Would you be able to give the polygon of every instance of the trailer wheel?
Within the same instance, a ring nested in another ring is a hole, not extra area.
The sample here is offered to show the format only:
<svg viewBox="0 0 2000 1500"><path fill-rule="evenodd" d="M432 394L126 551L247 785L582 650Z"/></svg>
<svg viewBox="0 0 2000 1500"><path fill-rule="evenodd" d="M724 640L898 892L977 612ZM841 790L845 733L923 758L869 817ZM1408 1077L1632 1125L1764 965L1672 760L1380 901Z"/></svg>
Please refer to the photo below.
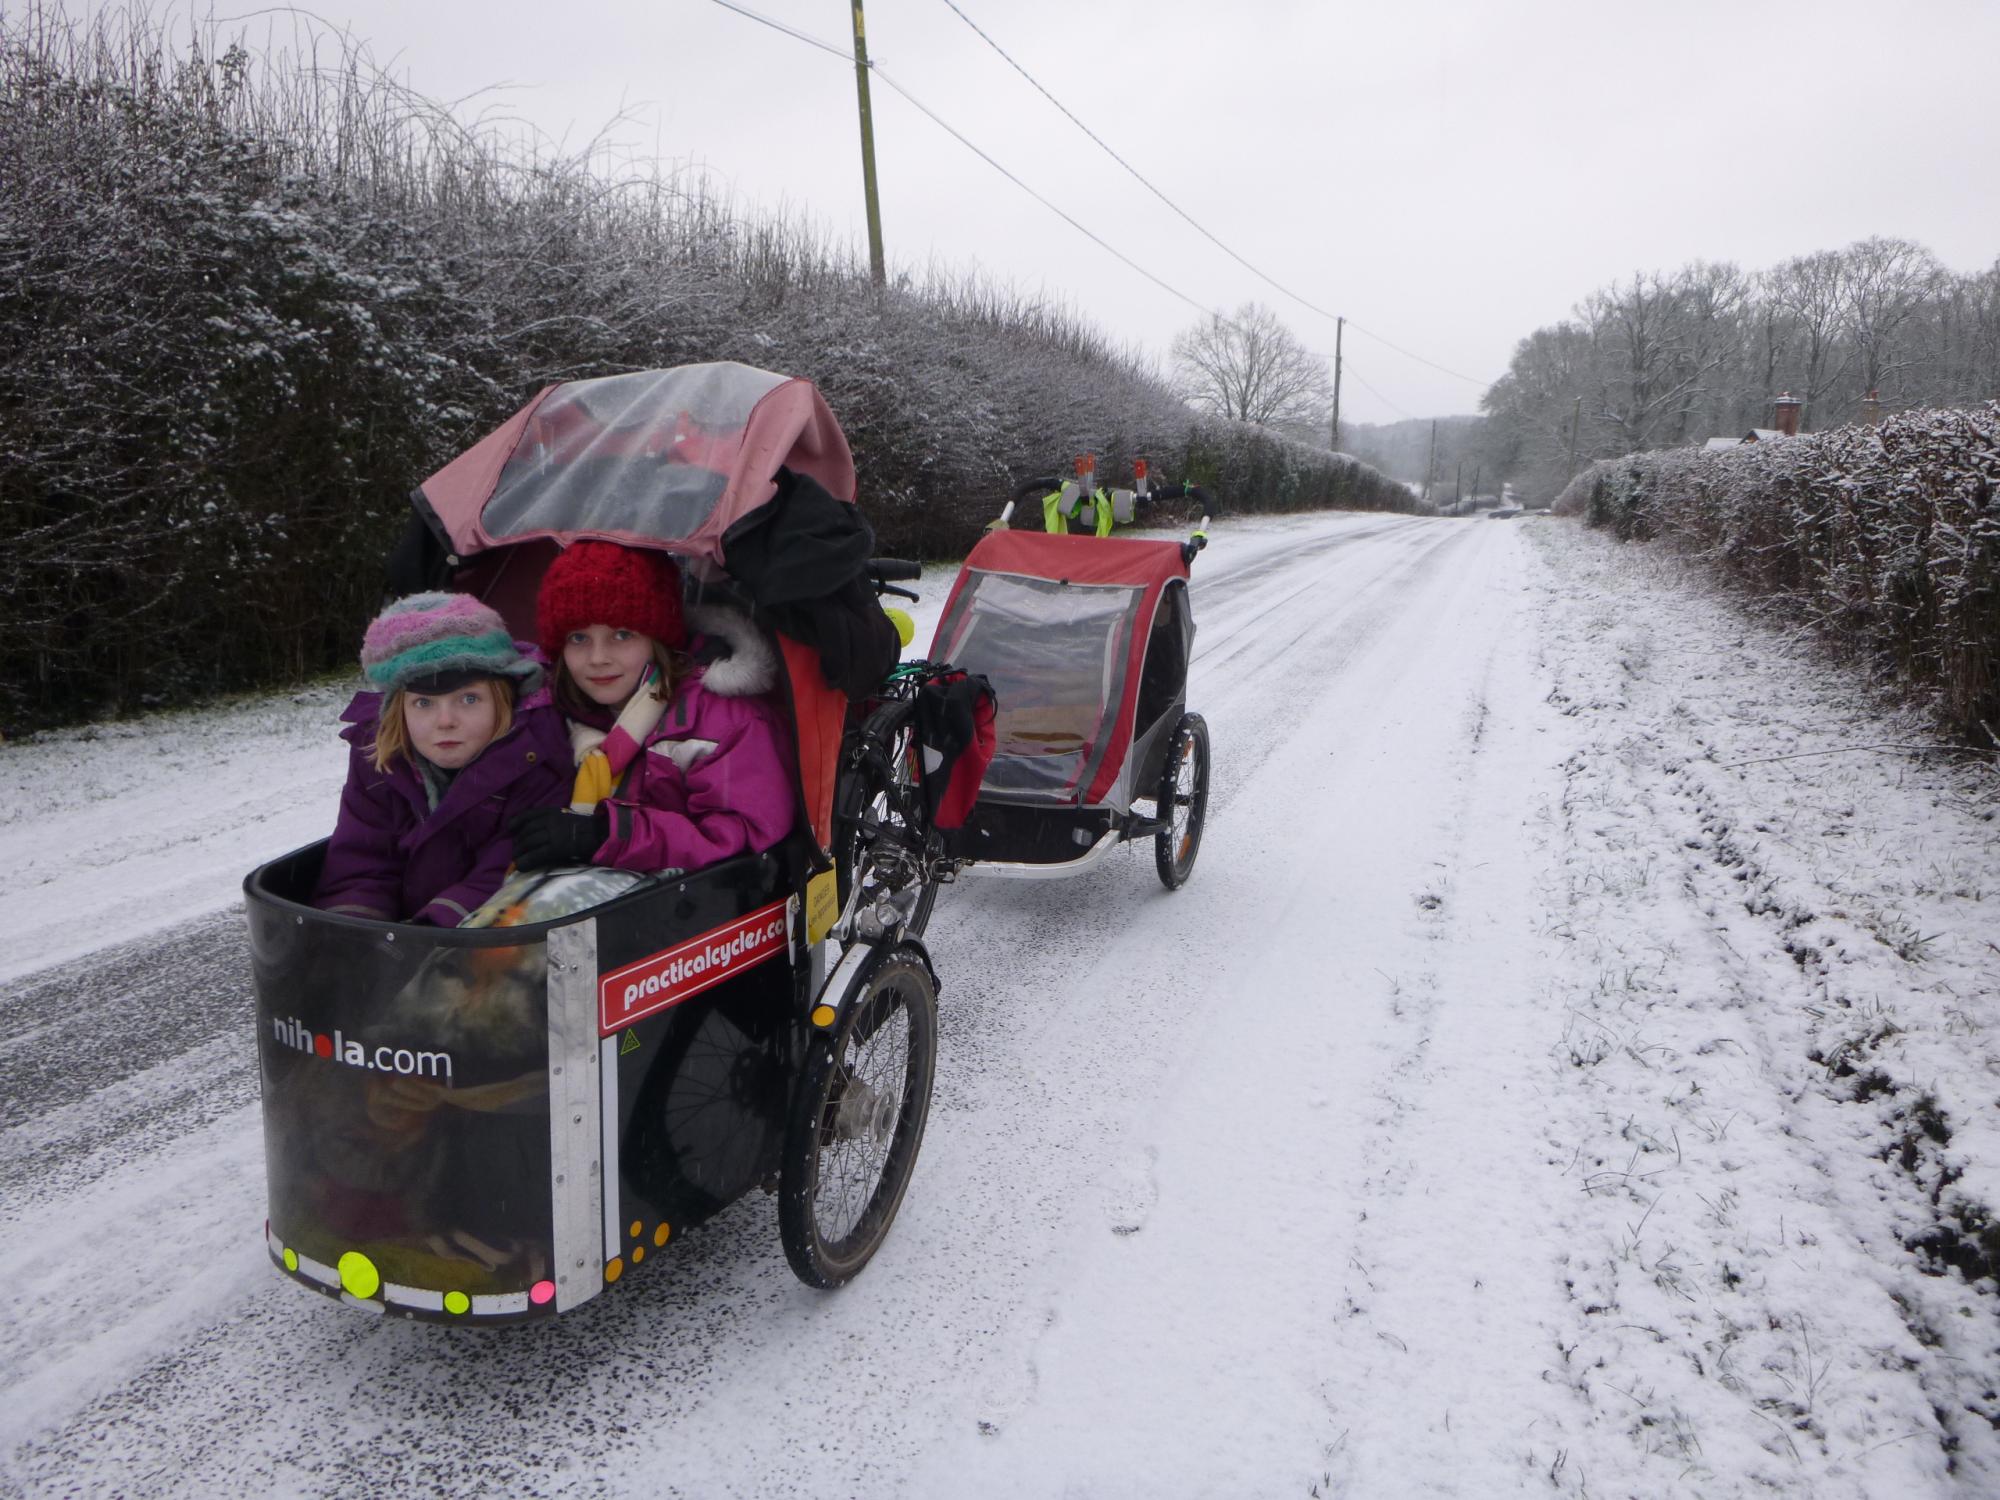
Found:
<svg viewBox="0 0 2000 1500"><path fill-rule="evenodd" d="M1201 715L1185 712L1174 730L1157 795L1157 816L1168 825L1155 836L1156 867L1163 885L1169 890L1179 889L1190 876L1199 850L1204 825L1209 783L1210 762L1208 733Z"/></svg>
<svg viewBox="0 0 2000 1500"><path fill-rule="evenodd" d="M925 963L911 952L889 956L831 1034L814 1034L790 1110L780 1176L779 1211L781 1237L789 1264L803 1282L818 1288L839 1287L861 1271L886 1237L915 1164L926 1121L935 1070L937 1022L935 988Z"/></svg>

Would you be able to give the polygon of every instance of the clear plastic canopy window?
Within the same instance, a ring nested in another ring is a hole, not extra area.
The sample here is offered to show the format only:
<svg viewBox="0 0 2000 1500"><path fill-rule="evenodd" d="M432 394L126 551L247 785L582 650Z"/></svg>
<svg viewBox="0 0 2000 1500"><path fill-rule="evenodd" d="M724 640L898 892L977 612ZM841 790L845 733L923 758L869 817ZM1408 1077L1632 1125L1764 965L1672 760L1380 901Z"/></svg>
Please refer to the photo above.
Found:
<svg viewBox="0 0 2000 1500"><path fill-rule="evenodd" d="M739 364L713 364L572 382L561 387L537 408L503 470L481 517L486 532L497 540L548 530L594 533L633 533L665 538L687 538L708 518L725 491L744 428L758 402L788 378Z"/></svg>
<svg viewBox="0 0 2000 1500"><path fill-rule="evenodd" d="M959 610L963 623L950 645L949 658L967 671L987 676L997 692L996 752L982 785L989 792L1074 800L1113 732L1113 717L1122 698L1134 622L1145 592L1143 586L1079 585L979 572Z"/></svg>

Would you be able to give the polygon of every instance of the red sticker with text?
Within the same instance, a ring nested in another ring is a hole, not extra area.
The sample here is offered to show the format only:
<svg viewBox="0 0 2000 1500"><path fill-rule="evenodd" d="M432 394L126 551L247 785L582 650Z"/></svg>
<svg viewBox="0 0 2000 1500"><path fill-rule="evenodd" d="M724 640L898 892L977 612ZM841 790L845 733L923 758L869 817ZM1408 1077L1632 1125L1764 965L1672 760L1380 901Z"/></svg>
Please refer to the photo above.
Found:
<svg viewBox="0 0 2000 1500"><path fill-rule="evenodd" d="M678 1004L732 976L783 952L787 945L787 902L778 902L698 937L600 976L600 1034L612 1036L632 1022Z"/></svg>

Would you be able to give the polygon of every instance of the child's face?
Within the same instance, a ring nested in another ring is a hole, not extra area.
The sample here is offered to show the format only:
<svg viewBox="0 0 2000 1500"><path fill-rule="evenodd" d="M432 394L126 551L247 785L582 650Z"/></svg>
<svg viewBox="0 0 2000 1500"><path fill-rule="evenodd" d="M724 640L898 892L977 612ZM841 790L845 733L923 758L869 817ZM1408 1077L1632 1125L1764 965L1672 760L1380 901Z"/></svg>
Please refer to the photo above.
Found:
<svg viewBox="0 0 2000 1500"><path fill-rule="evenodd" d="M653 655L653 639L635 631L594 625L569 634L563 648L564 664L571 678L593 702L606 707L620 707L631 697Z"/></svg>
<svg viewBox="0 0 2000 1500"><path fill-rule="evenodd" d="M491 682L477 682L440 694L405 692L402 704L409 738L416 751L442 770L459 770L476 758L493 740L498 722L498 706Z"/></svg>

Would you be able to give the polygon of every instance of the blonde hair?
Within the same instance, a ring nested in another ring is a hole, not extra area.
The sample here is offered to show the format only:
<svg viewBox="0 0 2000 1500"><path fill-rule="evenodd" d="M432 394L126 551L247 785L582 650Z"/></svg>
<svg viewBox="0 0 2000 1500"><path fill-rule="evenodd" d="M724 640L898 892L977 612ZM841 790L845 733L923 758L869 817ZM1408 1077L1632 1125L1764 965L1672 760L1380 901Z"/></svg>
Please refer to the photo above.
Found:
<svg viewBox="0 0 2000 1500"><path fill-rule="evenodd" d="M685 655L650 637L652 660L657 672L653 690L656 701L668 702L692 669L692 663ZM553 697L559 709L567 716L573 718L603 712L606 707L593 701L575 682L562 655L559 651L555 663Z"/></svg>
<svg viewBox="0 0 2000 1500"><path fill-rule="evenodd" d="M375 737L371 749L371 760L375 769L386 772L397 757L415 757L410 742L403 702L405 694L414 690L404 689L392 694L385 694L379 711ZM492 739L497 740L511 728L515 701L514 685L508 678L488 677L477 681L492 690L496 711L496 724ZM468 681L464 687L476 685Z"/></svg>

